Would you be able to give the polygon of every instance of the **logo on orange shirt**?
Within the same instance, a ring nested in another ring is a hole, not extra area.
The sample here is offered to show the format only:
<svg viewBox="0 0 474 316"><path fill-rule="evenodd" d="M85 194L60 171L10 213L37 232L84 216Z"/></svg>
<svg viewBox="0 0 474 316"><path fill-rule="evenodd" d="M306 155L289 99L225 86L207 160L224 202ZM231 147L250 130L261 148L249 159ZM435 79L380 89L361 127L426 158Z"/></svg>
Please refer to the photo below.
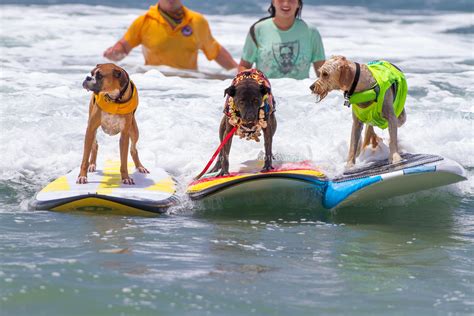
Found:
<svg viewBox="0 0 474 316"><path fill-rule="evenodd" d="M192 35L193 31L191 27L192 26L187 25L183 27L181 31L183 35L187 37L188 36Z"/></svg>

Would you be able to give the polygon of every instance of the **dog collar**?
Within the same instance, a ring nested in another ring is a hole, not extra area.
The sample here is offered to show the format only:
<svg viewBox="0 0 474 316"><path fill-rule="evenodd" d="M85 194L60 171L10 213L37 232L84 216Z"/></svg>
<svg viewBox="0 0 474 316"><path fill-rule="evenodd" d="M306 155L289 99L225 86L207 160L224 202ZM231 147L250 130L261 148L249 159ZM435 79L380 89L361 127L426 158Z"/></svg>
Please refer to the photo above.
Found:
<svg viewBox="0 0 474 316"><path fill-rule="evenodd" d="M351 87L349 91L345 91L344 94L344 98L345 100L344 105L348 107L350 107L350 98L353 94L355 90L359 80L360 76L360 64L356 62L355 63L356 67L356 71L354 79Z"/></svg>
<svg viewBox="0 0 474 316"><path fill-rule="evenodd" d="M114 100L113 101L117 103L129 102L128 101L130 100L124 101L121 100L121 99L125 93L129 85L132 84L132 89L134 89L134 87L127 73L125 71L125 75L127 76L127 82L121 90L118 97ZM133 91L132 94L133 96Z"/></svg>
<svg viewBox="0 0 474 316"><path fill-rule="evenodd" d="M112 99L103 93L98 94L94 94L94 100L97 105L104 111L111 114L120 114L122 115L131 113L135 111L138 105L138 93L136 87L130 79L130 83L132 90L132 94L129 100L122 102L118 102Z"/></svg>

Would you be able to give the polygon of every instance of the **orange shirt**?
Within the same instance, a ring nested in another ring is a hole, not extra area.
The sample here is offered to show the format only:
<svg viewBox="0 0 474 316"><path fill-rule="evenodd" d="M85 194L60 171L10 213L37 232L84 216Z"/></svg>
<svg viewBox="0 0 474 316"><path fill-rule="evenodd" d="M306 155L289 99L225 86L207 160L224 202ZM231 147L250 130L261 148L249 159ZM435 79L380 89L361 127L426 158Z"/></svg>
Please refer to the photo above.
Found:
<svg viewBox="0 0 474 316"><path fill-rule="evenodd" d="M175 68L188 69L197 69L197 62L198 50L201 49L209 60L215 59L220 52L221 46L212 36L207 20L200 14L183 7L184 13L183 21L173 30L169 24L161 15L158 10L158 5L150 6L149 11L135 20L129 28L124 37L127 42L132 48L142 44L146 65L167 65Z"/></svg>

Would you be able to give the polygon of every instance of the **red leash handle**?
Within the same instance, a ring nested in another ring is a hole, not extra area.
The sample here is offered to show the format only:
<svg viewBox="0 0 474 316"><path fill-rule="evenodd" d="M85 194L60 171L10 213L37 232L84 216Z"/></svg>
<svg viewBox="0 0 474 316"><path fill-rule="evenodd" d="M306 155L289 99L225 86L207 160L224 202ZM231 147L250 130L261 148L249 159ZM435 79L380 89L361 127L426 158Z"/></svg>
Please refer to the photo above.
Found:
<svg viewBox="0 0 474 316"><path fill-rule="evenodd" d="M233 135L236 131L238 129L238 125L237 125L233 127L233 128L226 136L223 140L220 145L215 152L212 157L209 161L205 167L197 177L195 177L195 180L199 180L207 171L217 156L221 150Z"/></svg>

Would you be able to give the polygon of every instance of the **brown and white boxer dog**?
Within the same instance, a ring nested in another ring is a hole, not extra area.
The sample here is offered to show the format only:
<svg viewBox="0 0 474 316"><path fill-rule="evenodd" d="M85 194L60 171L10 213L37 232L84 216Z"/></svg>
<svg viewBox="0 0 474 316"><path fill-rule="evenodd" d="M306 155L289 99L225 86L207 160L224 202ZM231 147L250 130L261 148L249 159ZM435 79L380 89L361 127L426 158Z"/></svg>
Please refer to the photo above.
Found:
<svg viewBox="0 0 474 316"><path fill-rule="evenodd" d="M272 164L272 144L277 125L275 114L275 104L271 90L270 82L261 71L254 69L248 69L237 74L232 83L232 85L225 90L226 100L224 110L224 115L221 121L219 132L221 142L228 133L232 130L234 126L238 126L236 134L242 138L259 142L259 137L263 130L265 153L265 161L262 171L269 171L273 169ZM232 142L232 137L224 146L219 154L218 161L210 172L216 172L220 170L219 176L223 176L229 174L229 155Z"/></svg>
<svg viewBox="0 0 474 316"><path fill-rule="evenodd" d="M78 178L76 183L83 184L87 183L87 172L93 172L96 168L96 161L98 149L98 144L96 140L96 132L100 125L105 133L112 136L120 133L120 157L121 161L120 170L123 184L134 184L134 180L129 176L127 167L128 151L130 140L131 144L130 152L136 168L142 173L150 173L140 162L136 146L139 136L139 132L136 120L134 114L138 105L138 91L125 70L112 63L106 64L98 64L91 72L91 76L87 76L83 83L83 87L87 90L93 92L89 106L89 113L88 124L85 137L83 157Z"/></svg>

